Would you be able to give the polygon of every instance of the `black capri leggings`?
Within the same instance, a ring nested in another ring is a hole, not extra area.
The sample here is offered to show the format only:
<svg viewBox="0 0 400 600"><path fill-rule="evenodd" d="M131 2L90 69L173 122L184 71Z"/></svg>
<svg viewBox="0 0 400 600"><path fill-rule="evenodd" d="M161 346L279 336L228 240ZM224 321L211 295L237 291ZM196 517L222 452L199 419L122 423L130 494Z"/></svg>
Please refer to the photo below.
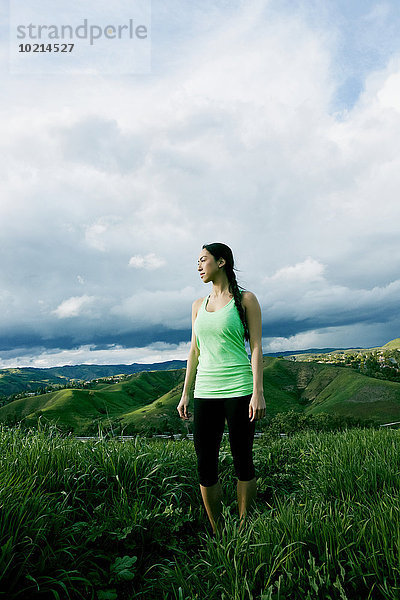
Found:
<svg viewBox="0 0 400 600"><path fill-rule="evenodd" d="M207 399L194 397L193 441L197 457L197 467L200 484L204 486L210 486L218 483L218 456L226 418L228 425L230 446L233 458L235 471L238 479L244 481L249 481L255 477L255 473L252 452L255 428L255 421L250 422L249 415L249 406L251 395L229 398Z"/></svg>

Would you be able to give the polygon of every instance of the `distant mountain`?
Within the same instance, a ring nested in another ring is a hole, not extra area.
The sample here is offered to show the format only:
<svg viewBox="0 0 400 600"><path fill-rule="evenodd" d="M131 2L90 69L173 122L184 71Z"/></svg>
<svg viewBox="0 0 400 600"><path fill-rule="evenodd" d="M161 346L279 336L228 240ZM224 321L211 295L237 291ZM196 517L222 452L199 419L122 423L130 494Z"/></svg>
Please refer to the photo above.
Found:
<svg viewBox="0 0 400 600"><path fill-rule="evenodd" d="M118 383L99 382L90 389L66 389L16 400L0 408L0 421L11 423L22 421L28 424L36 424L39 417L55 422L78 435L96 434L98 425L106 426L111 422L113 430L127 434L150 428L154 431L180 430L183 426L176 409L181 395L185 373L185 369L141 372L133 375ZM290 361L278 358L264 357L264 390L268 417L291 410L308 414L328 413L374 420L379 424L400 420L400 384L368 377L348 368L310 362ZM189 409L193 413L193 400Z"/></svg>
<svg viewBox="0 0 400 600"><path fill-rule="evenodd" d="M350 350L350 348L312 348L304 350L285 351L281 352L267 353L263 354L263 356L277 357L284 356L289 356L305 354L320 354L336 352ZM356 348L359 350L362 348Z"/></svg>
<svg viewBox="0 0 400 600"><path fill-rule="evenodd" d="M187 361L177 360L166 361L166 362L147 364L133 363L129 365L124 364L114 365L98 365L84 364L69 366L70 365L46 368L36 368L28 367L0 369L0 396L8 396L26 391L36 391L54 384L65 385L77 380L82 381L90 381L94 379L112 376L122 374L132 374L144 371L164 370L184 368Z"/></svg>
<svg viewBox="0 0 400 600"><path fill-rule="evenodd" d="M125 364L113 365L106 365L84 364L70 366L52 367L44 370L50 372L56 376L89 381L98 378L121 374L132 374L144 371L179 369L186 367L186 361L180 360L171 360L158 363L133 363L129 365Z"/></svg>
<svg viewBox="0 0 400 600"><path fill-rule="evenodd" d="M365 352L365 353L378 351L383 350L393 350L400 349L400 338L396 338L382 346L366 348L359 347L343 348L329 348L317 349L319 348L305 350L295 351L288 351L280 353L274 353L273 356L282 356L315 355L327 353L342 353L347 354L345 353ZM268 356L272 356L271 352Z"/></svg>

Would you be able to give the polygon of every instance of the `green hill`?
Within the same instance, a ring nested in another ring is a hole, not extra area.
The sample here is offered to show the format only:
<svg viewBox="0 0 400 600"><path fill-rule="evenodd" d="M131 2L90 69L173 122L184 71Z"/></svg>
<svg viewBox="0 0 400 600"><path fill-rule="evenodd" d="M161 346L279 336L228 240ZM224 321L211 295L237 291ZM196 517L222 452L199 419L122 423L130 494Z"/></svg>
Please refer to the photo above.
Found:
<svg viewBox="0 0 400 600"><path fill-rule="evenodd" d="M83 364L77 365L69 365L46 368L25 367L0 369L0 395L5 397L25 392L34 392L55 385L73 385L78 381L90 381L94 379L114 376L135 374L144 371L173 370L186 368L186 361L178 360L165 361L167 362L146 364L134 363L130 364L106 365ZM386 343L383 347L346 349L325 348L321 349L311 349L293 352L272 353L264 355L265 358L286 356L294 357L301 362L302 356L313 359L321 354L333 353L338 354L370 352L380 350L391 350L400 349L400 337Z"/></svg>
<svg viewBox="0 0 400 600"><path fill-rule="evenodd" d="M178 431L185 427L178 415L176 407L180 400L185 373L185 369L162 371L146 371L133 375L118 383L98 383L91 389L65 389L32 397L16 400L0 408L0 421L14 423L21 421L29 425L37 423L38 418L52 421L77 435L97 434L98 426L109 427L111 422L114 433L134 433L143 430L164 431L169 430ZM374 420L378 423L400 420L400 384L368 377L348 368L316 363L293 361L277 358L264 357L264 387L268 419L279 413L291 410L308 414L328 413ZM193 413L193 400L188 410Z"/></svg>
<svg viewBox="0 0 400 600"><path fill-rule="evenodd" d="M60 374L54 374L44 369L28 368L8 368L0 370L0 396L10 396L25 391L29 391L33 392L49 386L57 384L64 385L68 383L69 379Z"/></svg>
<svg viewBox="0 0 400 600"><path fill-rule="evenodd" d="M374 420L378 423L384 423L400 419L400 384L393 382L372 378L347 368L315 363L295 363L287 361L286 370L291 371L293 375L297 377L297 392L305 413L312 414L327 413Z"/></svg>
<svg viewBox="0 0 400 600"><path fill-rule="evenodd" d="M26 398L18 399L0 408L0 421L12 423L22 421L28 425L35 424L39 417L55 422L62 427L81 435L97 432L97 423L108 423L110 419L117 425L118 421L124 426L139 422L136 411L151 409L151 404L169 394L184 381L185 370L181 369L164 371L145 371L132 376L121 382L113 384L100 383L91 389L66 389ZM145 420L141 414L141 421Z"/></svg>
<svg viewBox="0 0 400 600"><path fill-rule="evenodd" d="M390 341L383 346L382 345L382 349L400 349L400 338L393 339L395 340Z"/></svg>
<svg viewBox="0 0 400 600"><path fill-rule="evenodd" d="M144 371L150 371L176 369L186 368L186 361L180 360L171 360L158 363L139 363L111 365L82 364L78 365L67 365L59 367L52 367L45 369L54 375L64 377L71 379L76 379L88 381L99 378L122 374L133 374Z"/></svg>
<svg viewBox="0 0 400 600"><path fill-rule="evenodd" d="M36 391L54 385L59 384L63 385L71 383L73 380L90 381L94 379L123 374L132 374L144 371L149 371L173 369L178 369L186 367L186 361L175 360L151 364L133 363L129 365L125 364L111 365L95 365L89 364L73 365L45 368L35 368L31 367L9 368L0 369L0 396L9 396L27 391Z"/></svg>
<svg viewBox="0 0 400 600"><path fill-rule="evenodd" d="M376 420L379 424L400 418L400 384L388 381L374 379L347 368L308 362L294 362L281 359L264 359L264 389L267 406L267 412L273 416L278 412L286 412L290 409L308 414L317 414L323 412Z"/></svg>

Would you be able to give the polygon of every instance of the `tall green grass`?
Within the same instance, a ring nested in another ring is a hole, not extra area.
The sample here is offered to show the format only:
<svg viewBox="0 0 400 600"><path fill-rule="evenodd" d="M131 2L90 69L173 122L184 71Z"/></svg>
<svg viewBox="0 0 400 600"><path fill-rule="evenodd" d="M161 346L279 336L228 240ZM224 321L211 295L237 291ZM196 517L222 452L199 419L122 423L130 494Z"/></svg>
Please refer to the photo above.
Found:
<svg viewBox="0 0 400 600"><path fill-rule="evenodd" d="M193 445L189 440L171 441L136 438L123 443L103 438L87 442L60 436L55 427L47 426L26 431L0 425L0 598L78 598L108 600L138 598L149 599L204 600L371 599L398 599L400 595L399 551L400 547L400 471L399 432L391 430L353 429L335 433L306 432L283 439L258 438L253 450L258 480L258 497L241 533L238 529L236 482L228 440L224 439L220 453L220 478L224 491L223 528L218 538L210 538L210 528L200 498Z"/></svg>

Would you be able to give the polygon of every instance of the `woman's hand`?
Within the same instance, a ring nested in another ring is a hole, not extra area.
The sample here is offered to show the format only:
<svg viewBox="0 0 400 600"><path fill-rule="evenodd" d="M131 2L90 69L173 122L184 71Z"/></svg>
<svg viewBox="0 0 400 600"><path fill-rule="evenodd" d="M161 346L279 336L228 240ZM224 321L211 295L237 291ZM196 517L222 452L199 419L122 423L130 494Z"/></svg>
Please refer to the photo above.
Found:
<svg viewBox="0 0 400 600"><path fill-rule="evenodd" d="M183 395L182 395L181 399L178 405L177 404L177 408L180 418L181 418L185 420L189 420L191 414L188 410L189 404L189 397L185 394Z"/></svg>
<svg viewBox="0 0 400 600"><path fill-rule="evenodd" d="M249 408L249 415L250 421L258 420L264 417L266 412L266 405L264 397L263 392L259 392L257 393L253 393L250 401Z"/></svg>

